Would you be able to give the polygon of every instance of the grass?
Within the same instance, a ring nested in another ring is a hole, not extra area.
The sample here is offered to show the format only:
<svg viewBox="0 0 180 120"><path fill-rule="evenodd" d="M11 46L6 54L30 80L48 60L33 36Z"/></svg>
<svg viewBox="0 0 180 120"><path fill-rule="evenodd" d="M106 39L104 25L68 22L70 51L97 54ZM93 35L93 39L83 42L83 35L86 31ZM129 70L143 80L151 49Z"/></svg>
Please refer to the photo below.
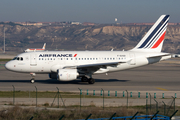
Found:
<svg viewBox="0 0 180 120"><path fill-rule="evenodd" d="M0 62L6 62L11 60L13 59L0 59Z"/></svg>
<svg viewBox="0 0 180 120"><path fill-rule="evenodd" d="M15 91L15 97L20 98L30 98L28 97L32 98L36 98L36 92L34 91ZM56 96L57 92L52 92L47 91L43 92L37 92L37 97L40 98L54 98ZM60 92L60 95L64 98L79 98L80 96L78 93L66 92ZM9 98L13 97L13 91L0 91L0 98ZM102 96L98 96L86 95L80 95L82 96L80 97L91 98L102 98ZM104 97L107 98L116 98L114 97Z"/></svg>
<svg viewBox="0 0 180 120"><path fill-rule="evenodd" d="M151 106L151 111L149 106L147 106L149 109L147 110L146 110L146 105L138 106L129 106L128 108L125 106L110 107L106 107L105 106L104 111L102 107L97 107L92 103L91 105L85 106L81 106L81 112L80 109L80 105L78 104L66 106L66 108L61 104L60 103L60 108L65 108L63 109L58 109L57 103L51 107L51 103L46 102L43 104L38 104L38 108L39 107L43 109L37 109L35 108L35 104L30 105L22 104L18 104L13 107L5 108L1 108L0 113L0 120L29 120L33 115L33 120L58 120L62 115L66 116L62 119L64 120L85 119L89 114L93 114L92 115L89 119L96 118L109 118L115 113L116 113L116 117L125 116L132 116L137 112L139 112L138 116L139 115L145 115L147 111L147 114L152 115L156 113L156 107L153 103ZM30 98L28 97L35 98L36 96L36 92L34 91L15 91L15 97L22 98ZM57 93L57 92L46 91L42 92L38 91L40 92L37 92L38 98L54 98ZM61 96L64 98L79 98L79 94L78 93L66 92L60 92ZM12 98L13 96L13 91L0 91L0 98ZM159 109L159 114L163 115L164 113L164 107L159 105L158 111ZM102 98L102 96L99 96L85 95L86 98ZM174 112L173 106L169 111L168 117L169 116ZM176 106L176 110L180 110L180 107ZM6 104L6 106L13 105L12 103L8 103L10 104ZM49 108L57 108L57 109L50 110ZM168 111L169 107L167 107L166 111ZM176 115L180 115L179 111ZM105 97L108 98L115 98L113 97ZM84 95L81 96L84 97Z"/></svg>
<svg viewBox="0 0 180 120"><path fill-rule="evenodd" d="M27 98L31 97L32 98L36 98L36 92L34 91L15 91L15 97L22 98ZM54 98L57 93L58 92L50 92L46 91L48 92L37 92L38 99L39 98ZM13 96L13 91L0 91L0 98L8 98ZM62 97L73 98L80 97L76 94L70 93L60 93Z"/></svg>
<svg viewBox="0 0 180 120"><path fill-rule="evenodd" d="M79 107L68 108L64 110L60 110L58 109L54 110L44 109L38 109L31 107L26 108L22 108L19 106L15 106L11 108L4 109L1 111L0 112L0 120L29 120L32 116L33 118L33 120L57 120L63 116L64 116L62 120L69 120L80 119L84 119L91 114L92 114L90 118L88 119L99 118L109 118L115 113L116 113L115 117L129 116L133 116L136 112L139 112L138 116L139 115L145 115L146 113L146 109L137 107L135 106L136 107L127 108L122 106L120 107L113 107L105 108L103 111L102 107L82 107L80 111ZM156 113L156 111L154 110L152 110L147 113L150 115L152 115ZM178 115L179 115L179 113L175 114Z"/></svg>
<svg viewBox="0 0 180 120"><path fill-rule="evenodd" d="M0 67L4 67L5 64L0 64Z"/></svg>
<svg viewBox="0 0 180 120"><path fill-rule="evenodd" d="M46 102L43 104L38 104L38 107L44 108L42 109L37 109L35 108L36 104L32 104L31 106L24 104L17 104L16 106L7 108L1 108L0 113L0 120L29 120L33 115L33 120L58 120L62 115L66 116L62 119L64 120L85 119L89 114L93 114L92 115L89 119L96 118L109 118L115 113L116 113L116 117L125 116L132 116L137 112L139 112L138 116L139 115L145 115L147 111L147 114L152 115L156 113L156 107L153 103L151 106L151 111L148 105L147 107L149 108L146 112L146 107L145 105L139 106L130 106L127 108L126 106L110 107L106 107L105 106L104 111L102 107L97 107L92 103L91 105L87 106L81 106L81 112L80 110L80 106L79 104L75 105L66 106L66 109L61 103L60 108L64 108L64 110L57 109L51 110L47 108L58 108L57 104L51 107L51 103ZM36 92L34 91L15 91L15 97L18 98L36 98ZM42 92L38 91L37 94L38 98L53 98L56 96L57 92L47 91ZM60 92L61 96L64 98L79 98L79 93L65 92ZM0 91L0 98L12 98L13 96L13 91ZM82 95L82 97L91 98L102 98L102 96ZM164 107L160 105L159 106L158 110L160 111L159 114L163 115L164 113ZM168 117L169 116L174 112L173 106L169 111ZM180 107L176 106L176 110L180 110ZM116 98L114 97L106 97L106 99L109 98ZM5 105L10 105L14 105L11 103ZM167 107L166 111L168 111L169 107ZM180 115L179 111L176 115Z"/></svg>

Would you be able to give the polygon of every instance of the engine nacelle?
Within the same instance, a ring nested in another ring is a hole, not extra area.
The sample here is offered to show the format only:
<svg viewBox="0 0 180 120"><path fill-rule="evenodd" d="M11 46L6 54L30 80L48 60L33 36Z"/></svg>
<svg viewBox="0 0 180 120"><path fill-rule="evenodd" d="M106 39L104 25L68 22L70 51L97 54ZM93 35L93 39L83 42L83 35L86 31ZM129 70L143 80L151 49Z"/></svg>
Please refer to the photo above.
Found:
<svg viewBox="0 0 180 120"><path fill-rule="evenodd" d="M77 69L58 69L57 72L57 80L62 81L69 81L77 79L77 78L79 74L78 75Z"/></svg>

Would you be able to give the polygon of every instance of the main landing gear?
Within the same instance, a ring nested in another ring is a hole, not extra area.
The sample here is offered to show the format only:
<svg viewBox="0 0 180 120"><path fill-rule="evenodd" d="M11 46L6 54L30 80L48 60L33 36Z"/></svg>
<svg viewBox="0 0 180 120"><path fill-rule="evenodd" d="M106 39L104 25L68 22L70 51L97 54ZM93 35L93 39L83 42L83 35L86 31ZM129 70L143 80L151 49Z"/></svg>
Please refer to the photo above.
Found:
<svg viewBox="0 0 180 120"><path fill-rule="evenodd" d="M34 73L30 73L30 74L32 78L30 81L32 83L34 83L35 82L35 78L36 74Z"/></svg>
<svg viewBox="0 0 180 120"><path fill-rule="evenodd" d="M82 82L88 82L90 84L94 84L95 82L95 81L91 76L89 79L85 76L84 75L81 79Z"/></svg>

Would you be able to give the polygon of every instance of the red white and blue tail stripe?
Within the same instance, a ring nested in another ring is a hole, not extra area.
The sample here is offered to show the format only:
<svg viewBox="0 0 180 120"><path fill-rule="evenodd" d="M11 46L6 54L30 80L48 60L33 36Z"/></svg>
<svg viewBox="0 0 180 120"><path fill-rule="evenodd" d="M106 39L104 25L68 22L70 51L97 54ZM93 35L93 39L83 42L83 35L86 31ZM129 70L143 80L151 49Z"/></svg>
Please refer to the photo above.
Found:
<svg viewBox="0 0 180 120"><path fill-rule="evenodd" d="M137 51L152 52L161 52L162 47L166 31L169 19L169 15L161 15L160 17L147 33L141 40L137 45L136 47L131 50L135 51L133 50Z"/></svg>

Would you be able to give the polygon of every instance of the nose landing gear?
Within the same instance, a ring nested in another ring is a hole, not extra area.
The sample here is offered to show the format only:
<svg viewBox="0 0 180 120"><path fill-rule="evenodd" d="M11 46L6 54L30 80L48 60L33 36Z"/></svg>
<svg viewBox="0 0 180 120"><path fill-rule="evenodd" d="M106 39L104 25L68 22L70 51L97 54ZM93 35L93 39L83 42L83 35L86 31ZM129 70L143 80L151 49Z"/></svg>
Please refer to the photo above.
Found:
<svg viewBox="0 0 180 120"><path fill-rule="evenodd" d="M33 77L30 81L32 83L36 82L35 81Z"/></svg>
<svg viewBox="0 0 180 120"><path fill-rule="evenodd" d="M32 83L34 83L35 82L35 78L36 74L34 73L30 73L30 74L32 78L30 81Z"/></svg>

